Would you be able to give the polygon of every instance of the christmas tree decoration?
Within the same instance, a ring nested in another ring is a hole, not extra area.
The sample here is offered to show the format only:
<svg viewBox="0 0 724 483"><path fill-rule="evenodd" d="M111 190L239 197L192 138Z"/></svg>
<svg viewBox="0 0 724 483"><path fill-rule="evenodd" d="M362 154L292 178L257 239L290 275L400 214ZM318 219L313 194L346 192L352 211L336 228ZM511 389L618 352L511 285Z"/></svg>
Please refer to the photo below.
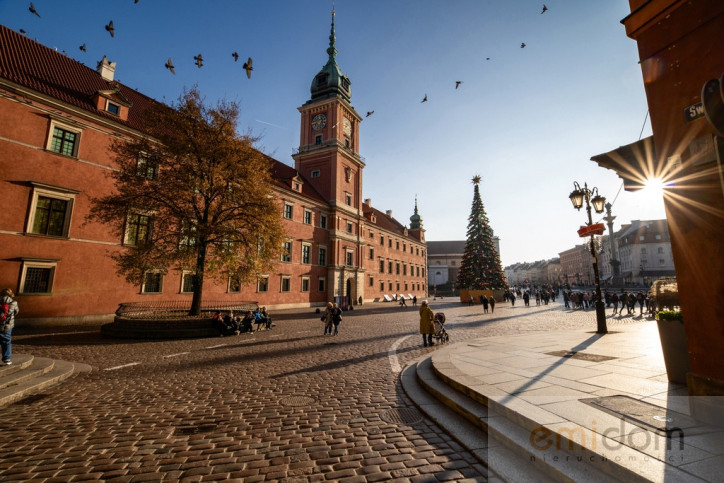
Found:
<svg viewBox="0 0 724 483"><path fill-rule="evenodd" d="M457 286L462 289L479 290L503 289L507 287L501 263L493 239L493 231L490 226L480 195L479 188L481 177L476 175L473 179L474 189L474 195L471 213L469 219L466 243L457 281Z"/></svg>

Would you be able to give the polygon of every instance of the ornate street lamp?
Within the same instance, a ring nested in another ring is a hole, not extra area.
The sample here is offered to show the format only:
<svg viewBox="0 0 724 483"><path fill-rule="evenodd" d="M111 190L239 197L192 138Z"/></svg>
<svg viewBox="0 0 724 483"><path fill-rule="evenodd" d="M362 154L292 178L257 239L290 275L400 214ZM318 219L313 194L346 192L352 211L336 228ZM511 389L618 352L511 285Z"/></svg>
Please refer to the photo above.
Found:
<svg viewBox="0 0 724 483"><path fill-rule="evenodd" d="M595 279L596 299L595 305L597 322L597 333L602 334L606 334L607 330L605 310L605 305L603 301L600 286L600 281L596 248L594 241L594 235L603 233L604 226L601 224L594 225L592 220L591 211L591 204L598 214L604 212L605 198L599 194L597 188L589 189L585 182L583 188L576 182L574 182L574 190L569 197L575 209L580 210L585 200L587 215L587 226L580 229L578 234L582 237L590 235L590 249L592 257L593 270Z"/></svg>

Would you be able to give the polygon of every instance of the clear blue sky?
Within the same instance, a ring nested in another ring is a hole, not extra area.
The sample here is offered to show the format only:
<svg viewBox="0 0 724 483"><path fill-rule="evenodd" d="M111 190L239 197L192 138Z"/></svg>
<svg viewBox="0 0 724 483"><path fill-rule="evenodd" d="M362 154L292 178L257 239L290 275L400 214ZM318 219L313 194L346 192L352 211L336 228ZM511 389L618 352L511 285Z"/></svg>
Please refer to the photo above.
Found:
<svg viewBox="0 0 724 483"><path fill-rule="evenodd" d="M548 11L541 15L543 2L524 0L335 0L337 63L352 82L352 104L360 114L375 110L361 125L360 152L365 159L364 196L406 225L413 212L415 195L429 241L465 239L473 195L472 176L482 175L481 196L495 234L500 237L502 264L550 258L581 242L576 232L586 215L573 209L568 198L574 181L596 186L612 202L622 183L613 172L598 167L590 157L630 143L651 133L635 41L628 39L620 22L629 12L628 1L545 0ZM185 88L196 84L210 102L222 98L239 102L242 111L239 129L262 136L259 149L292 166L291 151L299 145L299 107L309 99L311 80L326 62L332 2L321 0L138 0L33 0L41 19L29 12L29 0L0 0L0 22L68 55L93 68L104 55L117 64L116 79L156 99L172 103ZM665 218L661 198L621 190L614 204L615 229L629 220ZM245 78L242 62L252 56L254 67L251 79ZM174 60L176 76L163 67L169 56ZM113 19L116 37L112 38L103 27ZM202 53L205 66L197 69L193 56ZM230 54L236 50L242 57L236 63Z"/></svg>

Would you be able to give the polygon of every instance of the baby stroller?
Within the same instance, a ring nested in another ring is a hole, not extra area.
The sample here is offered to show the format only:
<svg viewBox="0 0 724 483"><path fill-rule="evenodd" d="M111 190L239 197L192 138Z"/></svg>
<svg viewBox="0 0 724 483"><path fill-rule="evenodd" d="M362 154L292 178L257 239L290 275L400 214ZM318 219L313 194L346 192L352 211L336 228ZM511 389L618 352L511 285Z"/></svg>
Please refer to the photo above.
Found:
<svg viewBox="0 0 724 483"><path fill-rule="evenodd" d="M433 336L439 343L443 344L449 342L449 336L446 331L444 326L446 319L445 314L440 312L434 315L433 323L435 332Z"/></svg>

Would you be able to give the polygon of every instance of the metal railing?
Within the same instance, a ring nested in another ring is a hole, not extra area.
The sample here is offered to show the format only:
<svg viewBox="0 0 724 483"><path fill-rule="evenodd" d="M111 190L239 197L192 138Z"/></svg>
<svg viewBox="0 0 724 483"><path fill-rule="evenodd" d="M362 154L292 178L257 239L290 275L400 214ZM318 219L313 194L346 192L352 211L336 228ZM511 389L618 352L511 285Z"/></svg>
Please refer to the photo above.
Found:
<svg viewBox="0 0 724 483"><path fill-rule="evenodd" d="M147 318L160 319L170 319L184 317L189 317L188 314L191 304L190 300L176 300L174 301L133 302L121 303L115 313L117 316L132 319L143 319ZM259 303L250 301L204 301L202 306L200 315L196 318L209 318L217 311L224 312L233 311L235 314L257 309Z"/></svg>

